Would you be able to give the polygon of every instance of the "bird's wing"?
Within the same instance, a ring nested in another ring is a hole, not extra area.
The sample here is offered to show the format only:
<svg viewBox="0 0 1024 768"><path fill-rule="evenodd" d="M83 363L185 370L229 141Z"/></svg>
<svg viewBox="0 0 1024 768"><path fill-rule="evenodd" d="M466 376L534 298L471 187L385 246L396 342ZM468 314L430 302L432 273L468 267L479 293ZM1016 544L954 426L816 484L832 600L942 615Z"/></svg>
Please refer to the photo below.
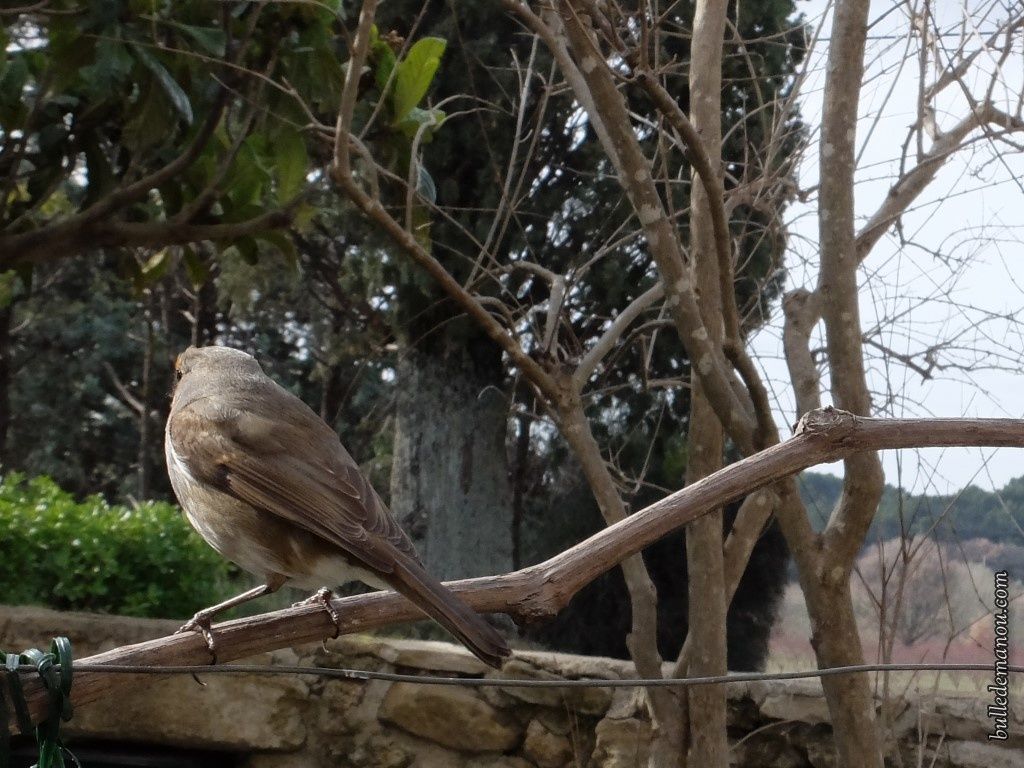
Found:
<svg viewBox="0 0 1024 768"><path fill-rule="evenodd" d="M216 398L200 398L176 410L168 425L168 433L176 454L192 474L255 507L278 516L338 546L365 567L382 574L391 574L398 552L418 562L414 548L332 430L296 397L275 386L261 393L259 412L241 410L218 404Z"/></svg>

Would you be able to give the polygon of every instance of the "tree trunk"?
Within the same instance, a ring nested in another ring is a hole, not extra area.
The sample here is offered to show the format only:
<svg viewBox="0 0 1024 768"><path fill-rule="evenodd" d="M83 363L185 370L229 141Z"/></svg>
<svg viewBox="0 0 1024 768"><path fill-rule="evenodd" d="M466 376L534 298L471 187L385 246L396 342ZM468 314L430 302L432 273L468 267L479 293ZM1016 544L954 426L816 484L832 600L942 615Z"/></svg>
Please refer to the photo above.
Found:
<svg viewBox="0 0 1024 768"><path fill-rule="evenodd" d="M439 578L450 579L511 571L513 506L506 451L507 402L503 392L495 385L500 382L500 359L492 344L474 354L454 340L443 342L431 353L410 348L399 363L396 426L391 484L391 504L394 514L411 536L429 570Z"/></svg>
<svg viewBox="0 0 1024 768"><path fill-rule="evenodd" d="M531 416L521 415L517 421L517 431L515 447L515 458L513 470L512 495L513 515L511 530L511 549L512 567L517 570L523 567L522 556L522 524L525 513L525 500L527 488L527 478L530 450L530 435L532 424Z"/></svg>
<svg viewBox="0 0 1024 768"><path fill-rule="evenodd" d="M345 392L342 379L343 367L337 363L325 367L319 410L320 416L324 421L333 426L338 418Z"/></svg>
<svg viewBox="0 0 1024 768"><path fill-rule="evenodd" d="M858 258L854 197L857 156L856 133L859 97L864 73L864 55L870 4L868 0L843 0L836 4L827 70L821 134L821 182L819 194L819 222L821 265L818 288L827 342L829 375L833 401L837 407L864 416L871 414L871 398L866 379L859 305ZM863 663L863 653L850 599L849 580L855 558L864 540L882 494L884 477L877 453L862 453L845 459L842 494L821 537L818 569L801 568L801 580L811 621L817 661L820 668ZM834 727L839 763L843 768L881 768L884 764L870 685L866 675L823 678L822 682Z"/></svg>
<svg viewBox="0 0 1024 768"><path fill-rule="evenodd" d="M155 348L154 311L155 302L152 292L147 292L144 314L144 326L145 342L143 356L139 398L141 406L138 413L139 438L137 456L137 494L140 501L150 498L151 494L152 445L152 403L153 395L152 378Z"/></svg>
<svg viewBox="0 0 1024 768"><path fill-rule="evenodd" d="M826 700L833 718L836 750L843 768L873 768L884 764L875 713L875 704L867 676L851 674L826 678L822 681ZM804 593L812 620L812 642L820 668L865 664L865 662L851 597L848 578L838 583L819 583Z"/></svg>
<svg viewBox="0 0 1024 768"><path fill-rule="evenodd" d="M695 676L723 675L726 671L726 618L728 606L725 589L721 509L688 525L686 543L689 580L689 633L692 640L688 674ZM691 119L701 137L716 174L721 175L721 62L726 13L725 0L698 0L695 7L689 83ZM703 321L712 339L719 345L725 335L720 270L727 267L718 263L715 232L711 224L709 191L694 171L690 203L691 247ZM726 722L726 690L724 686L697 686L687 690L689 725L688 765L712 768L726 768L729 762ZM724 430L699 379L694 377L691 398L686 479L687 486L721 469L724 449Z"/></svg>

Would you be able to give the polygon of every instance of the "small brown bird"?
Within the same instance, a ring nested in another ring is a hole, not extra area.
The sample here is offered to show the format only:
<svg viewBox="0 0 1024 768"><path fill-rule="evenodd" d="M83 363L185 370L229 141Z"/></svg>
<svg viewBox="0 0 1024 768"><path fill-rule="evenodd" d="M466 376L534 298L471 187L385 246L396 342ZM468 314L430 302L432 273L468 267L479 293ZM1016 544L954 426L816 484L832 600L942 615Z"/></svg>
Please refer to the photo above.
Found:
<svg viewBox="0 0 1024 768"><path fill-rule="evenodd" d="M276 590L285 584L312 589L357 580L374 587L395 589L461 640L484 663L498 668L511 651L497 632L454 594L426 572L411 543L331 428L302 401L267 377L253 356L227 347L188 348L176 360L177 381L166 430L165 449L170 480L189 522L218 553L265 580L264 585L200 612L181 629L201 629L214 650L209 629L211 617L230 607ZM325 593L318 594L337 624L337 618Z"/></svg>

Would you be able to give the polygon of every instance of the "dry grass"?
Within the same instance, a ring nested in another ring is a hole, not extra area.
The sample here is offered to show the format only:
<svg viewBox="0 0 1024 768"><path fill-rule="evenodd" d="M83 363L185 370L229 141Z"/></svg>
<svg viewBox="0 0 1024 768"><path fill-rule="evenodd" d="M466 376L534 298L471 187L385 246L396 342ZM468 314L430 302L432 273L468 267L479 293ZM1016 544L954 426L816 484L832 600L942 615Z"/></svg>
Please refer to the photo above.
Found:
<svg viewBox="0 0 1024 768"><path fill-rule="evenodd" d="M894 644L890 658L883 658L878 649L878 623L865 615L861 621L861 634L867 662L920 663L993 663L992 619L990 614L950 640L944 637L932 637L910 645ZM810 624L798 585L792 582L787 587L776 624L771 637L769 656L764 669L768 672L788 672L815 668L816 664L810 641ZM897 695L906 692L981 694L992 679L992 674L983 672L889 672L888 689ZM1018 599L1013 605L1017 609L1011 613L1010 644L1012 663L1024 664L1024 600ZM1011 681L1014 696L1024 696L1024 679L1016 675ZM882 689L882 673L874 674L878 691Z"/></svg>

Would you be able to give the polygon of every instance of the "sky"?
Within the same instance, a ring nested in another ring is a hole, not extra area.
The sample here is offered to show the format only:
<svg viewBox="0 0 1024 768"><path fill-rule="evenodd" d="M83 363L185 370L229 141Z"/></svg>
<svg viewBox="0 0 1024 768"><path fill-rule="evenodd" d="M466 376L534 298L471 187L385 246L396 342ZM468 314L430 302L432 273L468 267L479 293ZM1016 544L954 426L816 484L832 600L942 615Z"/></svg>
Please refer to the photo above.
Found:
<svg viewBox="0 0 1024 768"><path fill-rule="evenodd" d="M870 338L898 355L919 354L942 339L949 344L935 351L935 360L950 367L927 378L889 356L888 362L871 346L866 348L876 415L899 417L1024 417L1024 235L1024 152L995 143L990 133L976 133L981 139L951 159L901 222L904 242L892 230L876 247L860 272L860 303L863 328L878 330ZM920 73L917 41L907 42L908 9L921 3L872 2L866 72L857 131L859 154L855 208L861 224L879 207L899 171L902 148L917 114ZM883 453L887 482L918 493L950 493L971 483L991 490L1024 473L1024 449L932 449ZM801 189L813 190L818 180L817 138L831 22L829 1L797 2L813 28L824 19L819 46L809 58L799 109L815 134L798 172ZM788 212L790 239L786 290L815 286L817 279L817 202L813 194L806 203L796 202ZM793 424L797 417L782 355L780 309L752 343L768 380L780 423ZM951 50L960 43L961 8L977 10L967 43L971 49L1004 18L997 3L934 1L940 46ZM1024 88L1024 35L1017 31L1018 44L993 88L993 97L1012 112ZM964 88L952 86L935 103L937 129L946 130L966 114ZM990 51L977 57L977 72L967 83L980 91L999 63ZM841 474L841 464L817 468ZM912 144L908 165L914 163L916 144Z"/></svg>

